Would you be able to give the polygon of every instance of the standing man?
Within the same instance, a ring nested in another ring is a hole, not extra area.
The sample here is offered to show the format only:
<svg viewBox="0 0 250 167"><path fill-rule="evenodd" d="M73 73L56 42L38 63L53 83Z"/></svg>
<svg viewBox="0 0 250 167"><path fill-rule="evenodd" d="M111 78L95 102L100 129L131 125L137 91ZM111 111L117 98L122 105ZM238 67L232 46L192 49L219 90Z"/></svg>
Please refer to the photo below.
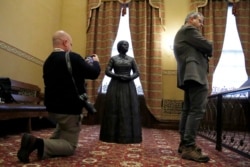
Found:
<svg viewBox="0 0 250 167"><path fill-rule="evenodd" d="M207 78L208 70L208 59L212 54L212 43L203 37L200 31L203 25L204 18L202 14L198 12L193 12L188 14L185 20L185 24L180 28L175 37L174 42L174 51L175 57L177 61L177 87L184 91L184 100L182 112L181 114L179 130L180 134L180 143L178 151L183 159L187 159L192 160L199 162L208 162L210 157L203 155L200 148L196 146L196 135L200 122L204 115L206 107L207 102L208 90L208 82Z"/></svg>
<svg viewBox="0 0 250 167"><path fill-rule="evenodd" d="M20 161L25 163L29 162L29 156L34 150L38 150L38 158L41 159L58 156L68 156L73 155L77 146L79 135L81 128L81 113L83 106L83 104L79 98L73 83L71 75L67 68L65 56L66 52L69 52L72 69L72 75L75 81L75 84L78 89L79 94L82 94L86 92L84 85L85 85L85 79L96 79L100 73L99 59L96 54L92 55L93 62L90 64L77 53L71 52L72 46L72 39L70 35L64 31L60 31L55 32L52 38L53 47L53 51L46 60L43 67L43 76L45 87L45 105L49 113L49 117L56 122L56 127L51 137L47 139L38 138L26 133L22 136L20 149L18 151L17 156Z"/></svg>

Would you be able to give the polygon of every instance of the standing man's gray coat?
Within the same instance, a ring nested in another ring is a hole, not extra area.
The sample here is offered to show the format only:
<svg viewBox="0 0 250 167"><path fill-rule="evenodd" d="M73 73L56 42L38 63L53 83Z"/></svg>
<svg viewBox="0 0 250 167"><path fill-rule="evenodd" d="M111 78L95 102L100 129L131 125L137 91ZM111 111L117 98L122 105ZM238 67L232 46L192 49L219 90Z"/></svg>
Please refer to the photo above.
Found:
<svg viewBox="0 0 250 167"><path fill-rule="evenodd" d="M208 67L208 57L211 57L212 53L212 43L203 37L199 30L193 26L189 26L183 25L176 35L174 43L174 48L176 59L179 65L177 67L177 86L182 89L186 88L185 87L185 81L192 80L193 80L203 85L209 84L208 83L207 79Z"/></svg>

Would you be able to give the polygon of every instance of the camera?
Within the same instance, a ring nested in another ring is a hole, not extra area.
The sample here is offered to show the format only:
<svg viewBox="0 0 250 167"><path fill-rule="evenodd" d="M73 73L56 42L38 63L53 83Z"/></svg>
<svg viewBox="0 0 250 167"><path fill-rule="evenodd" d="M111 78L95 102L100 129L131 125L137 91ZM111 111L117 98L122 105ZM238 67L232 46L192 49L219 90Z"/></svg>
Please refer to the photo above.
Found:
<svg viewBox="0 0 250 167"><path fill-rule="evenodd" d="M92 106L91 102L88 101L88 97L86 93L81 94L83 95L79 95L80 100L83 102L84 108L89 112L87 113L93 114L97 112L93 105Z"/></svg>
<svg viewBox="0 0 250 167"><path fill-rule="evenodd" d="M85 59L85 60L88 64L93 65L94 59L93 61L93 56L87 56Z"/></svg>

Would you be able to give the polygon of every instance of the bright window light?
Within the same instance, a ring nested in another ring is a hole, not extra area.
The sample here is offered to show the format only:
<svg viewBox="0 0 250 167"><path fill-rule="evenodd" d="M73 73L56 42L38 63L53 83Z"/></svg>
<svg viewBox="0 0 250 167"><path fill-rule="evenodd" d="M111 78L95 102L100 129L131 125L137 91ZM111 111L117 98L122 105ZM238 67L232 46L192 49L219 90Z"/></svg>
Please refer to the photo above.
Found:
<svg viewBox="0 0 250 167"><path fill-rule="evenodd" d="M218 64L213 75L212 90L212 94L213 94L225 91L234 90L240 87L248 78L245 67L245 60L244 55L240 41L238 32L236 26L235 16L232 13L232 6L229 6L227 16L227 20L226 29L223 46L222 53Z"/></svg>

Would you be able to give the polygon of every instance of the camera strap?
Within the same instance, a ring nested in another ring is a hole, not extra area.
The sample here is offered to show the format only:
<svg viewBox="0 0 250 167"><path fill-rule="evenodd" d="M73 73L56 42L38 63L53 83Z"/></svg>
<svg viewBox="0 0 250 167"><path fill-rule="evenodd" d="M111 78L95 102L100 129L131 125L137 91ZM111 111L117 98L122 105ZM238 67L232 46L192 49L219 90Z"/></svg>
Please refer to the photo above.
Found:
<svg viewBox="0 0 250 167"><path fill-rule="evenodd" d="M72 68L70 59L69 54L69 52L66 52L65 55L66 62L68 70L70 74L75 88L77 95L79 95L79 92L75 83L75 82L74 78L72 74Z"/></svg>

